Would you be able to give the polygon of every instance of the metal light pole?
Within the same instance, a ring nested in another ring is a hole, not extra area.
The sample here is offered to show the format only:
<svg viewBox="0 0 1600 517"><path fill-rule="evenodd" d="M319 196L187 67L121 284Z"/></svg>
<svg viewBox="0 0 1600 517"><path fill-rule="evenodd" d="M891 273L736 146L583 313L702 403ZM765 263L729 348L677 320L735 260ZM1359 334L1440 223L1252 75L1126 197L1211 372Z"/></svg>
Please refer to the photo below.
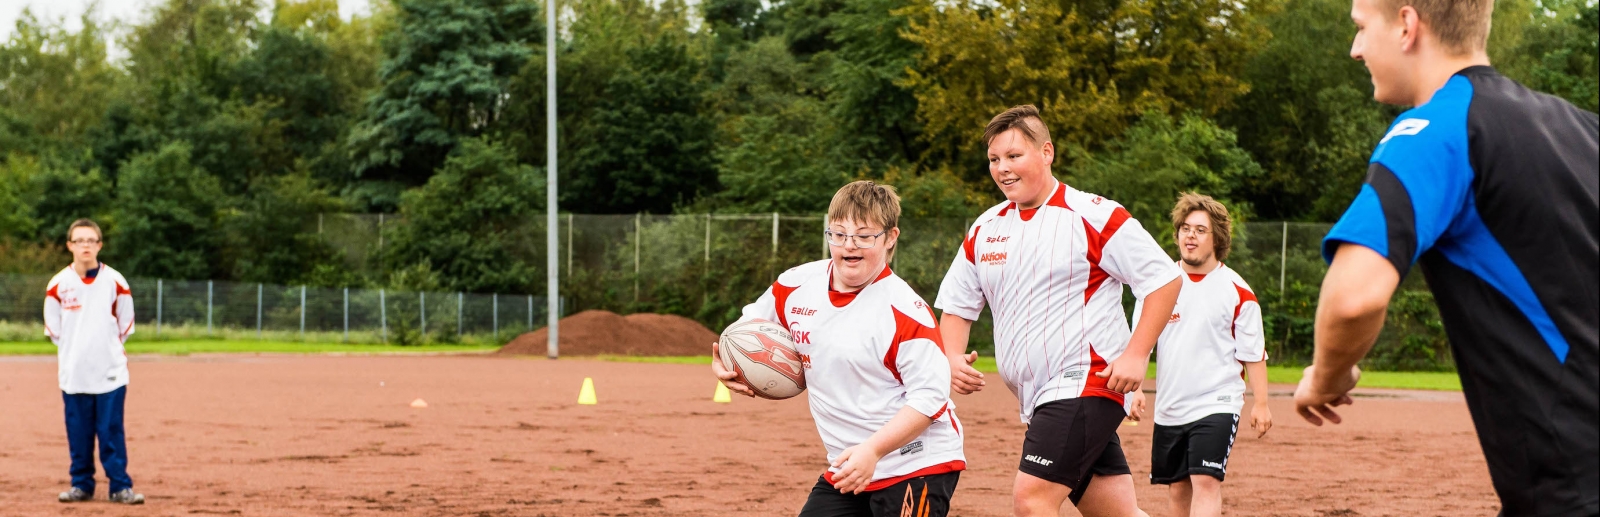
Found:
<svg viewBox="0 0 1600 517"><path fill-rule="evenodd" d="M547 123L547 261L548 358L554 359L558 357L558 324L559 312L558 257L557 176L556 71L557 13L555 0L545 0L546 15Z"/></svg>

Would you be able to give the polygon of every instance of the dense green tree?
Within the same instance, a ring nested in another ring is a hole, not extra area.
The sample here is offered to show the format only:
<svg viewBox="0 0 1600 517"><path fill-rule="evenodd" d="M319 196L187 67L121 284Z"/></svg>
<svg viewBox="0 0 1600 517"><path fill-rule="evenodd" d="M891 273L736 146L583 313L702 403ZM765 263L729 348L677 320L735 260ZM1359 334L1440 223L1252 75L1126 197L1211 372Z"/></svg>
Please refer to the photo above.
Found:
<svg viewBox="0 0 1600 517"><path fill-rule="evenodd" d="M85 172L65 167L44 167L32 180L33 187L30 193L37 196L33 204L34 216L39 223L38 232L41 239L52 241L59 237L64 239L70 224L80 218L96 218L110 214L113 197L120 197L110 182L96 169Z"/></svg>
<svg viewBox="0 0 1600 517"><path fill-rule="evenodd" d="M704 84L699 65L683 43L663 37L652 44L628 51L628 63L606 81L601 104L593 107L590 115L568 130L572 140L584 144L566 158L563 204L573 209L601 213L644 212L663 213L696 200L701 194L715 191L716 177L711 151L712 122L700 113Z"/></svg>
<svg viewBox="0 0 1600 517"><path fill-rule="evenodd" d="M1496 7L1495 28L1491 42L1491 57L1502 72L1536 90L1562 97L1584 110L1600 111L1600 4L1589 0L1513 0L1499 2ZM1508 28L1515 32L1507 37L1502 30Z"/></svg>
<svg viewBox="0 0 1600 517"><path fill-rule="evenodd" d="M784 39L771 35L731 55L727 63L728 76L712 95L714 108L725 116L719 132L718 176L725 190L719 194L714 205L725 211L791 212L823 212L836 189L863 168L866 161L841 153L839 128L829 118L825 102L819 98L820 86L806 65L788 52Z"/></svg>
<svg viewBox="0 0 1600 517"><path fill-rule="evenodd" d="M120 181L120 166L135 155L155 151L174 141L187 141L192 163L218 178L228 193L241 194L254 178L287 172L293 156L282 136L281 123L266 119L267 108L233 97L235 67L252 51L252 38L263 25L256 15L261 6L258 0L169 0L150 11L150 19L132 29L123 42L128 51L127 80L107 109L105 119L94 134L95 160L114 182Z"/></svg>
<svg viewBox="0 0 1600 517"><path fill-rule="evenodd" d="M13 155L0 162L0 242L9 242L13 240L30 240L34 238L39 225L34 217L30 191L30 179L37 167L37 160L19 155Z"/></svg>
<svg viewBox="0 0 1600 517"><path fill-rule="evenodd" d="M396 225L389 236L385 260L397 270L421 264L438 274L446 288L472 292L513 292L530 290L539 274L534 249L542 249L542 231L535 234L527 223L544 208L544 176L530 166L517 163L513 152L504 146L477 138L463 140L437 173L422 187L406 192L400 208L406 224Z"/></svg>
<svg viewBox="0 0 1600 517"><path fill-rule="evenodd" d="M226 221L226 234L230 239L226 248L227 262L232 265L231 277L242 281L278 283L309 283L318 267L324 265L342 267L339 254L333 249L327 236L319 234L317 226L319 214L342 212L342 204L312 180L308 172L302 172L263 179L251 187L251 197L237 207L236 214Z"/></svg>
<svg viewBox="0 0 1600 517"><path fill-rule="evenodd" d="M107 247L108 262L116 262L118 268L132 275L184 279L208 279L221 277L222 210L228 203L217 179L191 163L191 150L186 143L174 143L162 146L158 151L138 154L123 165L115 203L106 237L117 244Z"/></svg>
<svg viewBox="0 0 1600 517"><path fill-rule="evenodd" d="M937 163L981 163L981 129L994 115L1016 104L1038 104L1058 144L1097 145L1115 138L1144 113L1152 109L1170 113L1196 112L1209 117L1227 108L1249 88L1238 74L1266 34L1257 17L1273 5L1272 0L1228 1L1001 0L997 2L919 2L903 11L913 20L903 36L922 47L915 69L902 84L913 90L918 101L917 116L925 125L923 137L931 147L924 159ZM973 167L960 169L976 179L982 170Z"/></svg>
<svg viewBox="0 0 1600 517"><path fill-rule="evenodd" d="M92 8L80 17L82 28L76 32L68 31L61 20L40 20L25 8L9 38L0 45L0 152L23 152L37 156L48 154L75 159L82 158L88 132L97 125L121 77L107 57L106 39L107 31Z"/></svg>
<svg viewBox="0 0 1600 517"><path fill-rule="evenodd" d="M706 111L705 93L715 87L708 81L703 37L687 33L686 7L678 1L655 4L638 0L590 0L570 4L578 16L566 30L571 35L558 58L560 204L570 210L587 213L669 212L717 189L712 150L716 117ZM511 105L495 136L515 149L524 163L543 164L546 158L545 65L541 48L512 82L511 97L524 100Z"/></svg>
<svg viewBox="0 0 1600 517"><path fill-rule="evenodd" d="M896 84L906 81L920 49L900 34L909 29L909 17L900 10L911 4L908 0L847 0L842 8L830 15L831 25L828 37L835 47L829 55L825 86L830 117L845 136L842 140L845 152L865 159L874 170L882 170L890 164L912 164L920 161L926 145L920 139L922 129L916 118L917 100L911 90Z"/></svg>
<svg viewBox="0 0 1600 517"><path fill-rule="evenodd" d="M1262 218L1323 221L1335 220L1355 194L1365 173L1367 158L1395 111L1372 101L1369 75L1362 64L1348 57L1355 26L1348 20L1349 0L1300 0L1285 3L1283 9L1263 18L1274 38L1250 59L1241 76L1252 89L1217 119L1237 133L1240 146L1250 151L1263 168L1263 175L1243 179L1244 184L1236 187L1237 195L1251 204Z"/></svg>
<svg viewBox="0 0 1600 517"><path fill-rule="evenodd" d="M355 171L364 179L393 180L408 185L422 185L461 138L483 134L500 119L511 99L507 95L509 81L530 55L528 43L541 37L538 5L522 0L397 0L394 30L383 37L384 60L379 71L381 84L368 101L366 117L353 128L348 145Z"/></svg>
<svg viewBox="0 0 1600 517"><path fill-rule="evenodd" d="M1154 234L1160 234L1173 204L1180 192L1194 191L1213 196L1228 205L1236 218L1245 219L1250 212L1249 205L1233 197L1238 186L1261 173L1260 167L1247 152L1237 146L1234 134L1195 114L1175 118L1153 110L1143 117L1121 137L1093 153L1079 146L1067 146L1058 159L1063 179L1082 191L1095 193L1117 201Z"/></svg>

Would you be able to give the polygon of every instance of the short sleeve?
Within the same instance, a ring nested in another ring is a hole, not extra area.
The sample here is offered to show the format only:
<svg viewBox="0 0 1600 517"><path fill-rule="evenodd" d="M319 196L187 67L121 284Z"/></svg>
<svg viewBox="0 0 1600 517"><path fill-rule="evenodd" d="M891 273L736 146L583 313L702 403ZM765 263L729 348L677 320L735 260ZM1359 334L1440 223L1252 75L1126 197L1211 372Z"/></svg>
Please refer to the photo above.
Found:
<svg viewBox="0 0 1600 517"><path fill-rule="evenodd" d="M120 341L124 343L135 331L135 324L134 301L125 280L118 275L115 279L116 298L113 305L113 312L119 332L118 336Z"/></svg>
<svg viewBox="0 0 1600 517"><path fill-rule="evenodd" d="M1266 359L1263 326L1260 303L1252 292L1244 285L1234 284L1240 298L1235 306L1232 333L1235 344L1235 358L1242 362L1258 362Z"/></svg>
<svg viewBox="0 0 1600 517"><path fill-rule="evenodd" d="M978 319L985 305L985 300L975 266L976 240L981 226L975 225L969 232L953 260L941 284L934 306L945 313L954 315L973 322Z"/></svg>
<svg viewBox="0 0 1600 517"><path fill-rule="evenodd" d="M59 332L62 327L62 316L63 310L56 283L53 280L47 289L44 304L44 334L53 344L60 345L61 336Z"/></svg>
<svg viewBox="0 0 1600 517"><path fill-rule="evenodd" d="M788 297L796 288L785 285L780 282L774 282L756 301L745 306L741 312L741 321L757 319L778 322L788 329L788 323L783 313L783 309Z"/></svg>
<svg viewBox="0 0 1600 517"><path fill-rule="evenodd" d="M906 404L925 416L936 419L948 409L950 382L950 365L942 350L942 339L931 311L923 304L920 310L909 307L911 314L892 308L896 325L894 340L885 356L884 364L906 389Z"/></svg>
<svg viewBox="0 0 1600 517"><path fill-rule="evenodd" d="M1396 123L1374 154L1365 181L1353 202L1324 239L1322 249L1324 259L1331 263L1338 246L1345 244L1354 244L1369 248L1387 258L1403 279L1420 255L1431 249L1465 208L1470 193L1473 174L1466 153L1464 132L1458 138L1445 123L1432 124L1418 118L1406 118Z"/></svg>
<svg viewBox="0 0 1600 517"><path fill-rule="evenodd" d="M1129 286L1136 297L1141 299L1178 278L1181 272L1174 262L1135 218L1127 217L1108 239L1100 266L1113 278ZM1119 207L1117 211L1125 211Z"/></svg>

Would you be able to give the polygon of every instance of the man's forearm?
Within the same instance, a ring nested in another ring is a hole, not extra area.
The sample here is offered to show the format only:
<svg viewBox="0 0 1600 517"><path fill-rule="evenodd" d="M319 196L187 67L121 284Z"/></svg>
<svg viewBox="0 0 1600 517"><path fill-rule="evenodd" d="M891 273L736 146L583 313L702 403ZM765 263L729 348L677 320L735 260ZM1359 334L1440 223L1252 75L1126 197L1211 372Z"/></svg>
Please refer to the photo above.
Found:
<svg viewBox="0 0 1600 517"><path fill-rule="evenodd" d="M1365 247L1345 244L1339 248L1322 285L1315 323L1313 364L1317 367L1312 382L1316 387L1331 391L1368 352L1374 344L1383 325L1389 300L1399 282L1398 274L1386 258Z"/></svg>
<svg viewBox="0 0 1600 517"><path fill-rule="evenodd" d="M965 360L963 358L970 336L972 321L950 314L946 313L941 315L940 324L940 331L945 354L952 362Z"/></svg>
<svg viewBox="0 0 1600 517"><path fill-rule="evenodd" d="M1133 354L1147 359L1171 317L1181 288L1181 279L1174 279L1172 282L1148 294L1143 300L1143 309L1140 314L1138 324L1134 330L1124 354Z"/></svg>

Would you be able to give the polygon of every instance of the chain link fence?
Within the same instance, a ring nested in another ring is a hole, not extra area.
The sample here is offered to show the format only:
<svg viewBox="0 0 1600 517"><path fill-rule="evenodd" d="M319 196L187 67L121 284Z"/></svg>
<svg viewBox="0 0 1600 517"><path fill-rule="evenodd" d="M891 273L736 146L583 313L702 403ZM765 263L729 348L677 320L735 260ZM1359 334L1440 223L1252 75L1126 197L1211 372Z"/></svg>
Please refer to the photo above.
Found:
<svg viewBox="0 0 1600 517"><path fill-rule="evenodd" d="M562 314L600 308L620 313L653 312L690 316L716 331L735 320L743 306L758 297L785 268L828 257L821 215L743 214L627 215L562 214L558 228ZM545 325L544 297L525 294L422 293L369 289L328 289L280 285L134 278L133 284L141 335L153 337L167 332L330 341L421 343L466 340L504 341L518 333ZM1332 225L1315 223L1250 222L1236 226L1232 253L1226 262L1248 281L1262 304L1269 352L1275 364L1309 363L1318 288L1327 269L1320 256L1320 241ZM1449 352L1432 298L1420 275L1411 275L1400 288L1369 366L1385 369L1451 369ZM971 221L971 219L902 219L900 241L891 267L931 303ZM343 255L351 270L385 272L394 267L383 263L386 234L406 221L394 215L325 214L317 216L316 230ZM0 320L37 323L47 276L0 276ZM992 349L992 329L987 311L975 326L971 345L980 350ZM1152 223L1146 227L1176 257L1170 226ZM544 278L542 245L538 255L519 258ZM542 221L530 221L530 242L543 242Z"/></svg>
<svg viewBox="0 0 1600 517"><path fill-rule="evenodd" d="M322 342L423 344L428 343L498 342L543 325L546 309L545 298L526 295L394 291L386 289L326 288L255 283L153 279L128 277L129 288L135 298L136 340L208 338ZM42 314L43 294L51 276L39 275L0 275L0 321L7 322L2 340L43 340Z"/></svg>

